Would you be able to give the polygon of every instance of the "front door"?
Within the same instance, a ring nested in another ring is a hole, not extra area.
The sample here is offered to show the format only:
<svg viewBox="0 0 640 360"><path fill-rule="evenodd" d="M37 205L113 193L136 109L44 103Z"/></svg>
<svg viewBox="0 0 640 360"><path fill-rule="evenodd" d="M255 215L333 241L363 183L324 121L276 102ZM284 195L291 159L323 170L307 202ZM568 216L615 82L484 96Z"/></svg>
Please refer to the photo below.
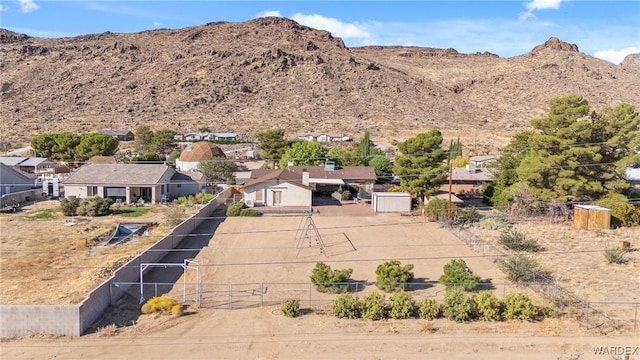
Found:
<svg viewBox="0 0 640 360"><path fill-rule="evenodd" d="M143 200L147 203L151 202L152 193L152 189L148 187L142 187L144 188L140 188L141 195L140 193L140 195Z"/></svg>
<svg viewBox="0 0 640 360"><path fill-rule="evenodd" d="M281 206L282 204L282 191L274 191L273 194L273 205L276 206Z"/></svg>

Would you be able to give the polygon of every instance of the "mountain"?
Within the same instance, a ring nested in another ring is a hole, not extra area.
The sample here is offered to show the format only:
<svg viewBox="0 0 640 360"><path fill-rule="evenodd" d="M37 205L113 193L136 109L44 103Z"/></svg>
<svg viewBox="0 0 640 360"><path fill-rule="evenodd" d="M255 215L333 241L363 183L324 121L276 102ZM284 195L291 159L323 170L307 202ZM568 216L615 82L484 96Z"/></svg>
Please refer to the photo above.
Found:
<svg viewBox="0 0 640 360"><path fill-rule="evenodd" d="M312 130L344 134L358 139L367 128L375 139L399 140L436 127L445 134L488 146L503 143L515 132L527 127L531 118L546 115L550 99L574 93L582 94L595 110L627 101L640 107L640 69L636 59L617 65L581 53L576 45L553 38L520 56L505 59L490 53L462 54L453 49L389 46L349 48L328 32L309 28L286 18L268 17L240 23L219 22L176 30L162 29L130 34L105 33L58 39L35 38L0 29L0 134L4 142L23 143L40 133L65 131L84 132L108 128L128 130L147 123L153 129L170 128L182 133L200 129L249 135L266 129L283 128L290 134Z"/></svg>

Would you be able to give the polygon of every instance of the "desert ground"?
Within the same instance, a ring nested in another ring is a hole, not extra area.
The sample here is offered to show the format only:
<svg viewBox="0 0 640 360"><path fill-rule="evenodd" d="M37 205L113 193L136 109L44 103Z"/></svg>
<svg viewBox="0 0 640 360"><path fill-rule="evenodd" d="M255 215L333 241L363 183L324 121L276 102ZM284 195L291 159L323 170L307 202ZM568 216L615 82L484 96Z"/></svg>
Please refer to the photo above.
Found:
<svg viewBox="0 0 640 360"><path fill-rule="evenodd" d="M623 346L636 347L640 345L638 329L594 328L587 329L570 314L537 322L475 322L460 324L444 319L429 321L415 319L378 321L336 319L330 313L330 300L314 290L308 291L309 275L316 262L322 261L336 268L353 267L352 279L363 282L375 281L375 266L389 259L415 264L414 275L423 286L411 293L417 299L428 296L440 299L443 289L435 282L442 272L442 266L452 258L464 258L472 270L482 277L490 279L498 296L512 290L529 291L509 283L490 257L483 257L441 226L417 216L373 214L361 204L344 204L340 207L322 209L313 219L321 236L324 253L315 237L298 237L303 218L296 216L265 216L261 218L225 218L196 259L200 262L203 288L203 306L197 306L187 299L185 316L175 318L170 316L140 315L138 305L122 303L111 308L92 332L79 338L53 337L37 334L21 339L4 339L0 346L0 354L3 359L80 359L135 358L250 359L349 359L354 358L387 359L405 358L492 359L611 359L606 355L594 355L592 346ZM622 238L639 239L638 231L618 232L614 230L591 234L572 230L569 225L543 223L535 226L530 222L522 228L530 237L536 234L551 255L537 254L542 265L554 264L561 269L568 264L575 264L561 279L564 285L588 298L611 299L611 287L638 286L637 252L631 254L630 261L621 268L606 264L600 251L561 254L560 246L597 249L599 245L592 237L618 242ZM266 306L257 307L259 297L242 298L240 293L233 292L232 310L216 297L217 293L229 288L229 284L248 284L252 290L262 283ZM302 316L292 319L284 317L275 303L293 295L301 298ZM570 273L586 279L594 266L598 271L586 283L574 279ZM182 288L177 285L170 294L181 300ZM187 282L196 282L194 272L187 272ZM488 242L496 234L484 229ZM12 277L3 271L2 285ZM370 284L361 293L376 288ZM540 304L545 301L532 294ZM3 250L3 268L7 267ZM3 221L3 242L6 226ZM630 359L640 359L636 353Z"/></svg>

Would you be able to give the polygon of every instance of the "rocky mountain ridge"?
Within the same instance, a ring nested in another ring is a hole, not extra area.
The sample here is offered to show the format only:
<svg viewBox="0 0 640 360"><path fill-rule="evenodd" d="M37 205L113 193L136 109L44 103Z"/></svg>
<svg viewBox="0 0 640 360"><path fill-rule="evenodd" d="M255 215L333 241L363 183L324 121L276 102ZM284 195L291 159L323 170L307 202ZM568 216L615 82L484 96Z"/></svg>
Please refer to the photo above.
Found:
<svg viewBox="0 0 640 360"><path fill-rule="evenodd" d="M545 115L551 98L574 93L582 94L596 109L624 102L640 105L640 69L637 56L631 56L621 65L615 65L579 52L578 46L554 38L520 56L505 59L490 53L462 54L453 49L392 46L346 47L342 40L325 31L312 29L285 18L269 17L239 23L219 22L177 30L161 29L132 34L104 33L57 39L40 39L0 29L0 92L1 140L18 143L45 132L69 131L84 132L106 128L133 130L139 125L148 124L154 129L171 128L181 133L206 129L250 135L258 131L279 127L291 134L310 130L344 134L358 139L367 128L375 139L398 140L438 127L448 136L474 137L473 142L491 144L502 142L517 130L527 127L531 118Z"/></svg>

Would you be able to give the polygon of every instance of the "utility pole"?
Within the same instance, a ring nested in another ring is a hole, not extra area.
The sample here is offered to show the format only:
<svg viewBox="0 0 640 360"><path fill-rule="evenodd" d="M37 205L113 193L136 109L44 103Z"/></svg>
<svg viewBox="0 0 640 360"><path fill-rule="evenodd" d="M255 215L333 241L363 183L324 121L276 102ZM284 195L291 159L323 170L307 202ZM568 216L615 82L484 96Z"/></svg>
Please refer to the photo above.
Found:
<svg viewBox="0 0 640 360"><path fill-rule="evenodd" d="M448 204L448 219L450 220L452 217L452 162L449 162L449 185Z"/></svg>

